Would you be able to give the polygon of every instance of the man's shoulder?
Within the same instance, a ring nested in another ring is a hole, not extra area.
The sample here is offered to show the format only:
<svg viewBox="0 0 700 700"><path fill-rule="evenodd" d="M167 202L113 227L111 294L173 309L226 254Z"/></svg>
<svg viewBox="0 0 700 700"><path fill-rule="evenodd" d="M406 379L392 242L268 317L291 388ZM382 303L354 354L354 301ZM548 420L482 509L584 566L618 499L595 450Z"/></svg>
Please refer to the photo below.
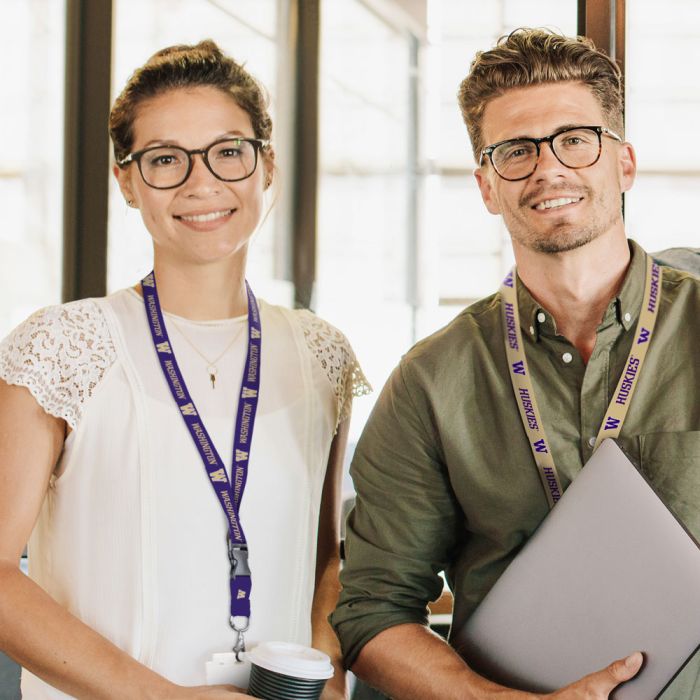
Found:
<svg viewBox="0 0 700 700"><path fill-rule="evenodd" d="M687 279L695 279L700 285L700 248L672 248L650 254L655 260L668 269L665 273L665 277L673 281L681 281Z"/></svg>
<svg viewBox="0 0 700 700"><path fill-rule="evenodd" d="M664 295L674 308L680 310L680 317L676 313L674 317L683 318L687 321L689 317L697 318L697 314L700 309L700 249L682 248L674 248L651 254L654 259L663 266L663 281Z"/></svg>
<svg viewBox="0 0 700 700"><path fill-rule="evenodd" d="M490 354L495 351L500 351L502 340L500 309L500 294L496 293L477 301L464 309L451 321L442 328L416 343L402 358L402 367L409 367L417 371L440 371L455 367L455 363L462 363L475 361L479 357Z"/></svg>

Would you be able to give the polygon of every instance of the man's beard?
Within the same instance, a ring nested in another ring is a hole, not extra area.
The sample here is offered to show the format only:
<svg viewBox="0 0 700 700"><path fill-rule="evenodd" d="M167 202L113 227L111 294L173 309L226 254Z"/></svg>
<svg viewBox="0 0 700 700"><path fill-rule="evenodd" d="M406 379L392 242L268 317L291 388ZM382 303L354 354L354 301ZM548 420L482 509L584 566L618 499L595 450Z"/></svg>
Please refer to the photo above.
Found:
<svg viewBox="0 0 700 700"><path fill-rule="evenodd" d="M567 252L584 246L599 236L603 232L602 228L596 227L588 227L581 229L575 229L569 224L562 223L560 226L561 231L556 231L556 223L554 235L550 232L549 234L530 238L527 245L537 252L552 254Z"/></svg>
<svg viewBox="0 0 700 700"><path fill-rule="evenodd" d="M529 227L525 219L515 215L505 222L513 241L538 253L553 254L567 252L584 246L606 232L613 226L619 215L619 210L607 206L605 200L597 196L591 188L585 187L572 188L569 184L558 188L569 195L583 197L583 201L589 203L592 216L588 221L581 223L569 223L564 212L560 219L550 222L546 230L536 230ZM542 196L542 192L534 192L518 201L519 209L528 209ZM551 198L556 198L556 189L550 188Z"/></svg>

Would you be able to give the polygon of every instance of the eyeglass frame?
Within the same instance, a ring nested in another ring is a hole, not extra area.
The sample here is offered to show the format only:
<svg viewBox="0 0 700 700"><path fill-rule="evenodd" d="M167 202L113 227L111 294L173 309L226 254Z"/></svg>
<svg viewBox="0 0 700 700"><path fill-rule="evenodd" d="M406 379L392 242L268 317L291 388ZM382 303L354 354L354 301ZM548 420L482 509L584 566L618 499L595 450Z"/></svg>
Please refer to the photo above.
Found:
<svg viewBox="0 0 700 700"><path fill-rule="evenodd" d="M117 162L118 167L124 168L132 162L136 162L139 172L144 183L151 188L161 190L173 189L182 185L189 179L194 166L194 155L200 154L204 164L212 175L222 182L236 182L244 180L252 176L257 169L258 153L271 144L270 140L236 136L223 138L218 139L202 149L189 149L179 146L165 144L152 146L129 154ZM146 180L141 167L141 159L147 152L164 148L175 148L186 153L188 157L188 166L187 171L182 181L177 184L163 187L154 186ZM250 173L240 178L227 179L220 176L214 171L208 159L208 153L214 146L230 141L243 141L249 143L253 146L255 160L253 168Z"/></svg>
<svg viewBox="0 0 700 700"><path fill-rule="evenodd" d="M521 181L531 176L536 170L540 160L540 143L549 143L550 149L557 160L566 167L572 169L583 169L594 166L599 160L602 152L602 136L608 136L622 143L623 139L616 133L607 127L588 125L578 125L561 129L548 136L539 138L529 137L517 137L503 140L485 147L480 153L480 165L483 164L484 156L488 156L495 173L502 179L511 182ZM599 143L598 152L595 158L590 164L583 166L570 166L563 162L553 147L553 140L564 133L580 129L589 129L597 134ZM509 178L502 175L495 166L492 155L494 150L504 144L518 141L526 141L534 144L537 152L535 164L531 172L524 176L516 178Z"/></svg>

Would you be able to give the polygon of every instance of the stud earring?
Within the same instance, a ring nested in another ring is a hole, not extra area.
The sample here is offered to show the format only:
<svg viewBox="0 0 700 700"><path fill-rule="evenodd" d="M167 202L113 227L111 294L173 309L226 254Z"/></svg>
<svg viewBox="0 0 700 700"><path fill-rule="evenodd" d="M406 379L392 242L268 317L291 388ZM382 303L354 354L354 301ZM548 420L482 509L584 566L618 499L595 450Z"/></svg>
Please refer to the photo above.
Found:
<svg viewBox="0 0 700 700"><path fill-rule="evenodd" d="M134 207L135 202L134 201L133 199L127 199L126 202L129 207Z"/></svg>

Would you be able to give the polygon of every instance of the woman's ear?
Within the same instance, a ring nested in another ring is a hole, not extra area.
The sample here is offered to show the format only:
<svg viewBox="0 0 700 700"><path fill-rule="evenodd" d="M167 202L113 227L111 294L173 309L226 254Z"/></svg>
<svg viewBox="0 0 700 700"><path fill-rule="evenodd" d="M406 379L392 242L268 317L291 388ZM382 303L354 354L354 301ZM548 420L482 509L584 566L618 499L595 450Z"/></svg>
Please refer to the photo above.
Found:
<svg viewBox="0 0 700 700"><path fill-rule="evenodd" d="M125 199L128 206L133 207L137 207L135 198L128 171L115 164L112 168L112 171L118 183L120 189Z"/></svg>

